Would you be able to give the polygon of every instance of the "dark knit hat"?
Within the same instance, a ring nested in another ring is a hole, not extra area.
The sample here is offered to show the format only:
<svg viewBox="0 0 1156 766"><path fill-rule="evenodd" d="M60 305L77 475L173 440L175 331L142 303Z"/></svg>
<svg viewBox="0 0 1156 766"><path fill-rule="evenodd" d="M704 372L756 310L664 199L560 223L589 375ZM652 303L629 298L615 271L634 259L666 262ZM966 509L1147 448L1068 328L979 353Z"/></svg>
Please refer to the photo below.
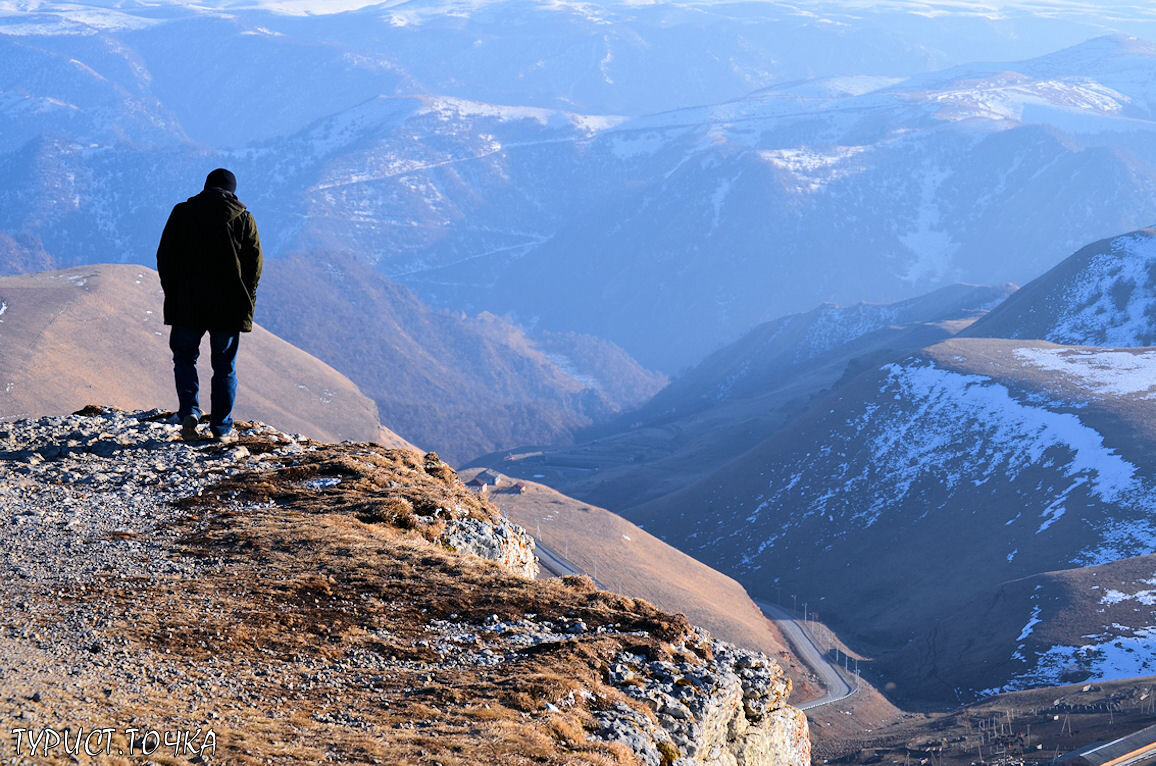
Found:
<svg viewBox="0 0 1156 766"><path fill-rule="evenodd" d="M231 193L235 193L237 184L235 175L227 169L219 168L209 173L206 179L204 189L215 188L222 189Z"/></svg>

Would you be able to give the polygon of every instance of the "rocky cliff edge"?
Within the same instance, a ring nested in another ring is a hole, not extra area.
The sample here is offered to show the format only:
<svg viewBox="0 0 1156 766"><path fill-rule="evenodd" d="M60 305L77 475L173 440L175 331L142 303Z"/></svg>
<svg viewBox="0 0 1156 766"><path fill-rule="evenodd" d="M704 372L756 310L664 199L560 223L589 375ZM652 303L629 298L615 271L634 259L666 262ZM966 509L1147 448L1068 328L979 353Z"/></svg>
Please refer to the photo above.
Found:
<svg viewBox="0 0 1156 766"><path fill-rule="evenodd" d="M768 657L731 646L646 602L596 589L586 577L537 581L532 538L465 487L437 456L365 443L321 444L256 423L242 424L239 443L182 442L163 414L90 407L74 415L0 422L0 576L6 581L0 632L0 762L190 763L293 763L476 764L481 757L492 763L741 765L810 763L807 723L802 713L785 705L791 684Z"/></svg>

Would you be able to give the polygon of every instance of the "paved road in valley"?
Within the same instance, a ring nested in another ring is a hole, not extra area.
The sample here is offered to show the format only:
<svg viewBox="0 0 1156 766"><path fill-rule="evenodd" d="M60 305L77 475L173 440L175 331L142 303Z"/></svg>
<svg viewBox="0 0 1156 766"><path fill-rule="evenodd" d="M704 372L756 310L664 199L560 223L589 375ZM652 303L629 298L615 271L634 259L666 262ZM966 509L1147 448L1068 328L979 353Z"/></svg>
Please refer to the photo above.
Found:
<svg viewBox="0 0 1156 766"><path fill-rule="evenodd" d="M849 697L856 691L838 670L838 665L828 660L810 636L795 618L781 607L756 599L755 602L768 618L774 620L795 649L797 654L815 671L826 691L823 697L794 705L805 710L832 703Z"/></svg>
<svg viewBox="0 0 1156 766"><path fill-rule="evenodd" d="M543 568L555 576L563 576L577 574L585 574L546 545L539 539L535 538L535 552L538 557Z"/></svg>
<svg viewBox="0 0 1156 766"><path fill-rule="evenodd" d="M556 576L577 575L587 575L587 573L577 567L537 538L535 538L535 552L543 569ZM597 587L605 589L601 583L592 577Z"/></svg>

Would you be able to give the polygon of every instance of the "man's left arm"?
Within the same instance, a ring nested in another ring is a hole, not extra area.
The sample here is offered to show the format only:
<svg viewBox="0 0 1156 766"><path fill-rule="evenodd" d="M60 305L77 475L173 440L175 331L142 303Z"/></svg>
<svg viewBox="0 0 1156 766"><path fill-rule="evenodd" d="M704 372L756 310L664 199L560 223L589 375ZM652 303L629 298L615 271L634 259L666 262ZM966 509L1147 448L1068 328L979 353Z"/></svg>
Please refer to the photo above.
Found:
<svg viewBox="0 0 1156 766"><path fill-rule="evenodd" d="M244 220L239 255L243 281L251 299L255 305L257 287L261 276L263 265L263 256L259 236L255 222L251 214L246 211L243 215Z"/></svg>

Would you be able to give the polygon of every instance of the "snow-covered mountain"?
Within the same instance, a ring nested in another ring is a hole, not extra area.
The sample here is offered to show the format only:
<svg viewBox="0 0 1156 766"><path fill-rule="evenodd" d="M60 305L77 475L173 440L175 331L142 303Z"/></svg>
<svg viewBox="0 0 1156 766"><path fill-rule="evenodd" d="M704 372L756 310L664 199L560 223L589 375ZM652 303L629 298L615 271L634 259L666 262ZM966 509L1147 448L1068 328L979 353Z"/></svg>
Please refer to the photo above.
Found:
<svg viewBox="0 0 1156 766"><path fill-rule="evenodd" d="M683 491L635 510L630 516L678 547L733 575L756 595L792 594L878 658L880 675L899 684L901 698L945 701L1047 676L1062 650L1017 638L1032 613L1031 592L1005 609L1023 617L986 625L990 640L971 650L966 663L942 653L944 646L963 646L966 636L948 635L956 615L972 604L991 600L1004 583L1049 572L1103 565L1156 552L1156 463L1153 459L1156 428L1149 401L1156 395L1156 353L1149 349L1097 349L1024 341L956 338L851 378L813 402L792 423L743 456ZM1143 641L1156 626L1151 610L1141 610L1097 626L1098 643ZM1107 677L1106 665L1072 661L1066 681ZM1036 613L1039 621L1062 620L1062 609ZM1062 623L1049 628L1053 635L1075 635ZM942 672L925 672L933 659Z"/></svg>
<svg viewBox="0 0 1156 766"><path fill-rule="evenodd" d="M194 139L211 145L243 145L257 138L284 134L376 95L435 94L488 102L637 115L732 99L777 83L852 74L898 77L977 60L1011 60L1044 54L1106 33L1121 32L1156 38L1156 13L1130 2L1088 9L1061 2L1002 2L997 5L911 1L880 3L814 0L751 3L713 0L666 3L559 0L411 0L405 3L358 0L211 0L207 2L160 0L135 4L106 0L75 2L4 0L0 5L0 36L69 55L122 86L125 72L92 55L91 41L115 41L108 53L146 75L156 95L168 104Z"/></svg>
<svg viewBox="0 0 1156 766"><path fill-rule="evenodd" d="M966 330L963 334L982 337L1034 338L1070 345L1103 346L1156 346L1156 230L1144 229L1125 235L1104 240L1085 247L1031 283L989 315Z"/></svg>

